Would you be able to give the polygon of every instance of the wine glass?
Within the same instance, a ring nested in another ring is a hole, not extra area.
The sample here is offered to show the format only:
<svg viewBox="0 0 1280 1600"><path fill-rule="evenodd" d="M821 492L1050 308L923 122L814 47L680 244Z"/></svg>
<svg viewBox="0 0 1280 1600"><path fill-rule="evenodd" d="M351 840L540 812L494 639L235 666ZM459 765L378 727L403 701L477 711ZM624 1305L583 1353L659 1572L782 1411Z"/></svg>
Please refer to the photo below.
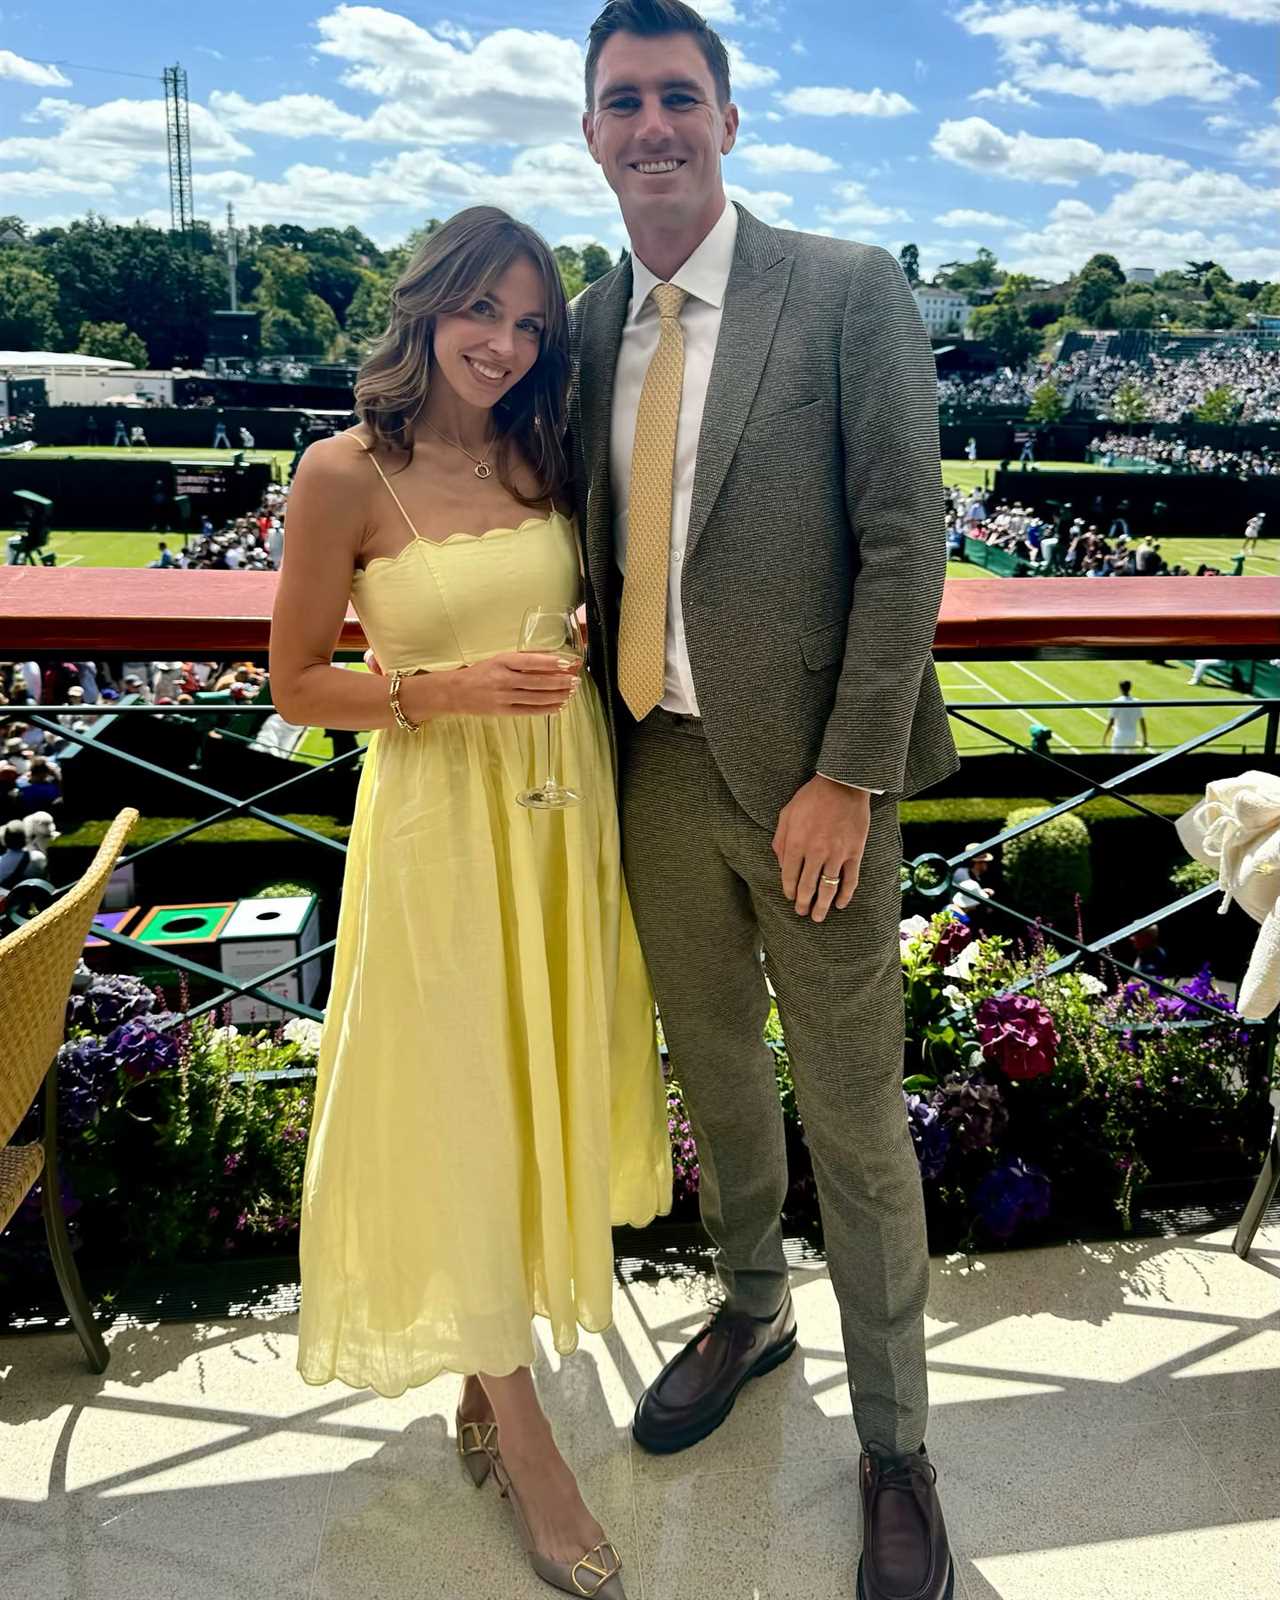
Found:
<svg viewBox="0 0 1280 1600"><path fill-rule="evenodd" d="M554 655L567 664L581 664L584 658L584 647L575 611L533 607L524 612L517 649L521 651ZM558 717L556 713L547 716L547 776L542 783L520 792L516 797L519 804L529 809L562 809L579 803L582 796L560 783L555 775L557 766L553 743Z"/></svg>

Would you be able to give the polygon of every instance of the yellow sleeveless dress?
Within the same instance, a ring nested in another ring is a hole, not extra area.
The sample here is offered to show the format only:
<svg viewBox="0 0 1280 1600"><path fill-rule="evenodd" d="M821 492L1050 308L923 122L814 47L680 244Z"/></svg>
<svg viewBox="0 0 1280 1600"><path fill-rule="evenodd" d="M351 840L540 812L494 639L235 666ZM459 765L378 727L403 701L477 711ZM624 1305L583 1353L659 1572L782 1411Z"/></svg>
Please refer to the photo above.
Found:
<svg viewBox="0 0 1280 1600"><path fill-rule="evenodd" d="M546 775L545 718L460 716L435 719L416 733L376 732L365 759L350 840L304 1186L301 1237L302 1294L298 1370L310 1384L336 1379L393 1397L443 1371L504 1375L533 1361L532 1316L545 1316L557 1351L574 1350L579 1326L597 1332L612 1323L613 1261L610 1224L643 1224L671 1206L671 1156L650 989L622 882L613 780L605 721L589 678L560 715L560 778L584 797L564 812L525 811L514 796ZM581 583L574 527L560 514L437 542L421 538L396 498L413 538L396 557L375 560L353 580L353 605L384 668L451 669L515 647L527 607L575 608Z"/></svg>

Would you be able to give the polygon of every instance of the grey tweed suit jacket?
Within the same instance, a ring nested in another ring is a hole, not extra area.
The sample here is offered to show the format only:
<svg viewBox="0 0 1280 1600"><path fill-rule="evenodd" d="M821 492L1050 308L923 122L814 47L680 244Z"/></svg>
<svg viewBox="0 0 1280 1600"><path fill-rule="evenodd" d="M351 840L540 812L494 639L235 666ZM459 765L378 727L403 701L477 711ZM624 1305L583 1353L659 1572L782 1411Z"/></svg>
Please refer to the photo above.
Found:
<svg viewBox="0 0 1280 1600"><path fill-rule="evenodd" d="M770 228L739 206L739 230L700 436L681 591L686 639L704 730L716 763L739 804L759 825L773 830L780 809L814 773L899 795L914 793L945 778L958 764L931 654L946 565L935 368L927 336L899 264L882 248ZM631 715L614 694L620 576L615 562L609 461L613 378L633 281L629 260L588 287L572 305L573 373L570 408L579 525L584 548L593 667L614 723Z"/></svg>

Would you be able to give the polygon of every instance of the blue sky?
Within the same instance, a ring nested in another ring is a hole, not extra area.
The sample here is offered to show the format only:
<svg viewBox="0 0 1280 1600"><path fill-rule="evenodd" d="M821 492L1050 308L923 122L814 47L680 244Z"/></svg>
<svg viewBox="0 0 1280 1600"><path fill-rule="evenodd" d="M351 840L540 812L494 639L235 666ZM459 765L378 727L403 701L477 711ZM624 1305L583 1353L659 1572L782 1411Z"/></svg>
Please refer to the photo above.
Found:
<svg viewBox="0 0 1280 1600"><path fill-rule="evenodd" d="M1280 0L1041 0L901 0L879 7L839 0L708 0L706 13L731 45L743 130L724 168L731 192L769 222L898 246L914 239L926 269L987 244L1006 266L1058 278L1096 249L1114 250L1126 266L1169 267L1212 255L1238 277L1280 277L1280 101L1277 97ZM36 222L64 222L91 209L112 218L169 222L161 69L179 61L189 72L197 215L221 222L230 200L241 222L353 223L386 245L420 221L479 200L497 201L533 221L554 240L624 242L612 197L580 141L581 43L596 6L590 3L340 5L288 0L220 0L212 6L72 0L0 2L0 207Z"/></svg>

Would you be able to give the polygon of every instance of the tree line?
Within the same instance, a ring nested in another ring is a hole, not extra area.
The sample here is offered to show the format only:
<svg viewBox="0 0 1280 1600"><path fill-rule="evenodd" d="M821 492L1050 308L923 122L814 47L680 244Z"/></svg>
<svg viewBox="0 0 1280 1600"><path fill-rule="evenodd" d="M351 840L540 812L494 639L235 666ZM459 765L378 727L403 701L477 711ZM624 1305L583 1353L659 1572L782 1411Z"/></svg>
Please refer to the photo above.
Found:
<svg viewBox="0 0 1280 1600"><path fill-rule="evenodd" d="M229 308L227 234L199 221L186 237L142 223L116 224L92 213L63 227L29 227L19 216L0 216L0 349L66 351L128 361L141 368L200 367L208 351L212 313ZM292 223L238 228L236 280L239 308L261 314L262 354L303 356L317 362L357 363L387 326L391 289L422 239L442 225L433 217L398 246L383 250L354 226L307 229ZM564 288L570 297L611 269L615 260L602 245L590 243L579 249L563 244L554 249Z"/></svg>
<svg viewBox="0 0 1280 1600"><path fill-rule="evenodd" d="M1150 283L1129 281L1114 254L1097 252L1062 284L1002 270L994 252L983 247L972 261L943 263L929 284L964 294L973 307L965 332L990 344L1005 363L1018 369L1031 359L1050 356L1065 333L1087 329L1143 329L1172 332L1247 328L1258 315L1280 315L1280 283L1260 280L1236 281L1215 261L1187 261L1183 268L1159 272ZM898 256L912 286L922 286L917 245L908 242Z"/></svg>

